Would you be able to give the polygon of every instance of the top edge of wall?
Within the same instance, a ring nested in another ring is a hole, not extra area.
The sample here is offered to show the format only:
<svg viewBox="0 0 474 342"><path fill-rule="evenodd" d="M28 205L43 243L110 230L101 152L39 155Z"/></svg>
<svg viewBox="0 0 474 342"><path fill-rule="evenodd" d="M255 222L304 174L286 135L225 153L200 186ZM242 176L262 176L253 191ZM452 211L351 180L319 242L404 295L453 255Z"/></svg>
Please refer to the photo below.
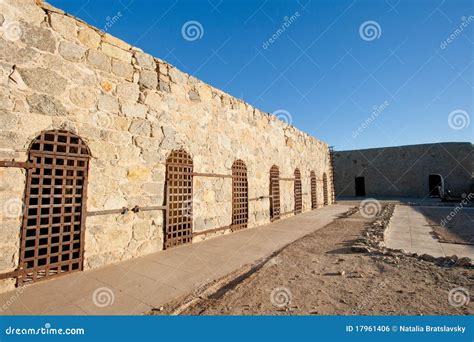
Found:
<svg viewBox="0 0 474 342"><path fill-rule="evenodd" d="M303 131L292 125L278 119L276 116L255 107L245 101L227 93L226 92L207 83L181 70L168 62L154 56L150 55L154 60L167 66L175 69L185 76L196 80L209 87L218 94L222 96L225 96L245 106L254 111L258 111L265 116L271 121L277 122L281 125L283 130L290 129L303 136L312 139L316 142L325 146L329 150L329 144L308 133ZM61 9L54 6L43 0L34 0L35 3L47 13L55 13L69 17L97 32L102 37L107 37L115 42L115 46L121 48L126 51L133 52L139 52L147 54L141 49L105 32L77 17L68 13ZM123 48L128 46L128 50Z"/></svg>
<svg viewBox="0 0 474 342"><path fill-rule="evenodd" d="M438 142L434 143L426 143L416 144L404 145L392 146L382 147L366 148L347 150L337 150L334 152L341 153L349 153L361 151L380 150L394 149L405 148L415 148L424 147L446 145L460 145L473 148L472 147L474 146L471 142Z"/></svg>

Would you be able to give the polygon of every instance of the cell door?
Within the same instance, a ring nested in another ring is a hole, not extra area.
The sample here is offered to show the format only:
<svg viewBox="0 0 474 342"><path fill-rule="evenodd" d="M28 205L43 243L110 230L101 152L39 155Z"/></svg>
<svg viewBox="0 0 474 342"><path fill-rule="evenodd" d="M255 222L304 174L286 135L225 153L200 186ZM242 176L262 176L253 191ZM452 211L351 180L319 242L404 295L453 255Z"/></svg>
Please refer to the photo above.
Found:
<svg viewBox="0 0 474 342"><path fill-rule="evenodd" d="M280 218L280 197L279 174L279 170L277 166L273 165L270 170L270 217L272 221Z"/></svg>
<svg viewBox="0 0 474 342"><path fill-rule="evenodd" d="M316 209L317 207L317 183L316 176L314 171L311 171L310 175L311 189L311 207L312 209Z"/></svg>
<svg viewBox="0 0 474 342"><path fill-rule="evenodd" d="M166 192L168 209L166 216L166 221L164 239L164 249L192 242L193 228L193 217L192 213L193 199L193 162L191 156L181 148L180 150L173 150L167 160L166 165Z"/></svg>
<svg viewBox="0 0 474 342"><path fill-rule="evenodd" d="M295 169L294 174L294 215L298 214L302 212L302 191L301 174L299 170L300 169Z"/></svg>
<svg viewBox="0 0 474 342"><path fill-rule="evenodd" d="M328 190L327 177L326 173L323 173L323 200L324 205L328 205Z"/></svg>
<svg viewBox="0 0 474 342"><path fill-rule="evenodd" d="M242 229L247 228L248 218L248 190L247 169L245 163L241 160L236 160L232 166L232 230L238 230Z"/></svg>
<svg viewBox="0 0 474 342"><path fill-rule="evenodd" d="M23 269L18 278L18 286L50 278L66 273L82 270L83 266L84 234L86 210L86 201L88 166L90 155L88 147L79 137L70 132L58 130L44 132L34 140L29 150L29 162L32 166L28 168L24 204L24 212L21 233L20 258L20 265Z"/></svg>

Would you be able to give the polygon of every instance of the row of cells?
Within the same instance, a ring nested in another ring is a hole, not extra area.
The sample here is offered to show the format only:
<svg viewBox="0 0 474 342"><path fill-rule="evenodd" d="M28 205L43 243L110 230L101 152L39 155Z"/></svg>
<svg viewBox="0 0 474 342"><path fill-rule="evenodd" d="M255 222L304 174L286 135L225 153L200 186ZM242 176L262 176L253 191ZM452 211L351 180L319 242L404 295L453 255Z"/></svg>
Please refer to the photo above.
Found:
<svg viewBox="0 0 474 342"><path fill-rule="evenodd" d="M82 270L83 264L87 185L90 154L89 149L82 139L70 132L61 130L44 131L33 141L29 149L27 178L24 199L24 208L21 232L19 285L53 277L65 273ZM193 191L193 159L184 149L172 151L166 161L166 217L164 229L164 248L190 243L193 237L193 220L192 213ZM236 160L232 166L232 222L230 227L233 231L246 228L248 224L248 191L247 168L243 160ZM280 179L278 167L274 165L270 171L270 213L272 221L284 215L280 211ZM297 168L294 173L294 214L302 213L302 194L301 173ZM310 178L312 208L316 209L316 176L312 170ZM327 182L325 173L323 177L324 197L324 204L327 204Z"/></svg>

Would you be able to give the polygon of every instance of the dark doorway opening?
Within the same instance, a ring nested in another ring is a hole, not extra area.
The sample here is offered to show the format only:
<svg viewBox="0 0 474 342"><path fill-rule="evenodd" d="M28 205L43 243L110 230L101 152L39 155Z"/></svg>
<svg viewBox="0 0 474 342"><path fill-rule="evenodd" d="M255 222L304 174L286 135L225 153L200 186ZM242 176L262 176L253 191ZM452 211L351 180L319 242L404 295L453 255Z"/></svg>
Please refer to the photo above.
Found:
<svg viewBox="0 0 474 342"><path fill-rule="evenodd" d="M361 197L362 197L366 196L365 185L365 178L363 177L356 177L355 180L355 192L356 196Z"/></svg>
<svg viewBox="0 0 474 342"><path fill-rule="evenodd" d="M441 175L437 174L433 174L429 175L429 193L430 197L440 197L441 195L442 182L442 178Z"/></svg>

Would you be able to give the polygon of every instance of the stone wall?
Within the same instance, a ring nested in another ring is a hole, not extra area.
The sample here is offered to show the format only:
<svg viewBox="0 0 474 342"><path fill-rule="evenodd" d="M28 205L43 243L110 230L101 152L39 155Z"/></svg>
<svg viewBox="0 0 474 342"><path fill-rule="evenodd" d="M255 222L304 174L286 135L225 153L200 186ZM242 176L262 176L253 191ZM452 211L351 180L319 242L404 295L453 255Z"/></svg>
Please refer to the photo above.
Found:
<svg viewBox="0 0 474 342"><path fill-rule="evenodd" d="M164 204L165 160L173 149L184 148L193 158L195 172L230 174L232 163L241 158L248 167L249 198L269 195L269 167L279 165L281 177L292 177L295 167L302 172L303 211L310 211L310 171L314 170L318 178L318 202L322 204L322 174L329 171L328 146L314 138L239 100L180 71L173 66L46 4L36 5L34 0L3 0L0 5L0 160L26 161L29 144L41 131L53 129L69 130L82 138L91 149L87 205L89 211ZM142 212L88 217L86 222L84 268L89 269L163 249L163 213L159 211ZM25 170L20 168L0 168L0 223L0 273L17 269L18 260L21 207L25 183ZM194 177L194 231L201 231L231 224L231 179ZM249 202L249 228L269 222L269 198ZM293 184L282 180L282 212L293 209ZM14 280L3 281L3 289L12 288Z"/></svg>
<svg viewBox="0 0 474 342"><path fill-rule="evenodd" d="M336 152L334 157L335 183L336 196L355 196L355 177L361 176L365 178L366 196L383 196L424 197L429 195L428 179L430 174L440 174L444 179L446 188L450 188L454 196L460 196L464 194L468 194L471 190L474 160L473 145L469 143L438 143L430 144L358 150Z"/></svg>

